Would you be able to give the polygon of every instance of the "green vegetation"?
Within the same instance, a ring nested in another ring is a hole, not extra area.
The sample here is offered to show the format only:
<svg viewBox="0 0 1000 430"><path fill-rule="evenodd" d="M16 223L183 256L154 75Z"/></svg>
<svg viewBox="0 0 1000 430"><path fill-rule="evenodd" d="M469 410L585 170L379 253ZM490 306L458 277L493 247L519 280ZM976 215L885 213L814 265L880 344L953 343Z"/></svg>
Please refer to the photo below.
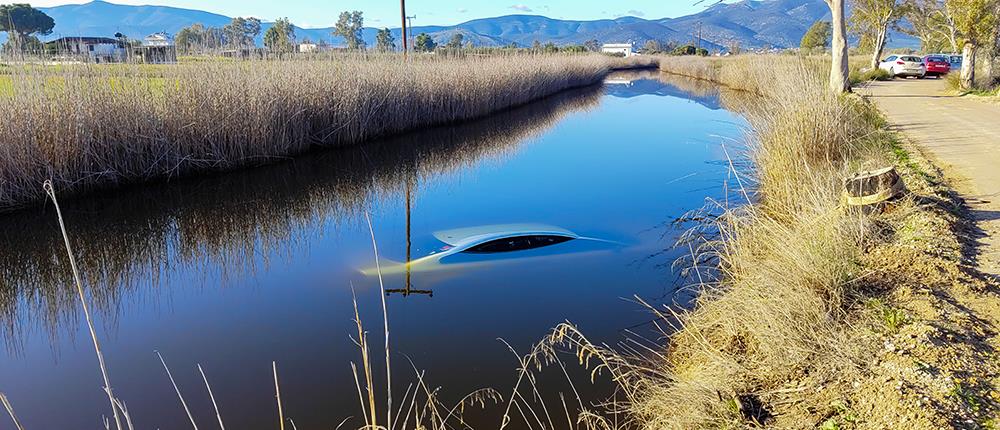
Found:
<svg viewBox="0 0 1000 430"><path fill-rule="evenodd" d="M295 49L294 42L295 37L294 28L288 18L280 18L265 32L264 39L264 45L273 53L282 54L294 52Z"/></svg>
<svg viewBox="0 0 1000 430"><path fill-rule="evenodd" d="M832 35L832 30L831 23L826 21L816 21L807 31L801 40L800 47L804 50L813 50L819 48L821 49L829 46Z"/></svg>
<svg viewBox="0 0 1000 430"><path fill-rule="evenodd" d="M867 82L876 81L887 81L892 79L890 73L877 67L868 69L864 71L856 67L852 67L849 78L852 85L855 85Z"/></svg>
<svg viewBox="0 0 1000 430"><path fill-rule="evenodd" d="M3 50L13 52L41 52L41 43L35 35L47 35L51 33L55 25L54 20L43 12L26 4L1 4L0 9L0 32L8 33L8 41L3 45Z"/></svg>
<svg viewBox="0 0 1000 430"><path fill-rule="evenodd" d="M247 18L237 17L232 20L231 23L224 27L222 31L228 46L238 49L248 49L255 47L255 38L260 34L261 28L261 21L256 18Z"/></svg>
<svg viewBox="0 0 1000 430"><path fill-rule="evenodd" d="M415 38L414 45L414 50L417 52L432 52L436 49L437 45L434 41L429 35L425 33L421 33Z"/></svg>
<svg viewBox="0 0 1000 430"><path fill-rule="evenodd" d="M692 45L683 45L685 46L680 46L671 51L671 55L680 56L696 55L699 56L707 56L709 53L707 49L701 48L696 47Z"/></svg>
<svg viewBox="0 0 1000 430"><path fill-rule="evenodd" d="M379 52L391 52L396 49L395 40L391 32L388 28L384 28L379 30L376 36L376 50Z"/></svg>
<svg viewBox="0 0 1000 430"><path fill-rule="evenodd" d="M364 20L362 11L355 11L351 12L345 11L340 14L339 18L334 27L333 35L341 37L347 45L348 49L357 50L364 48L364 41L362 37L362 33L364 26Z"/></svg>
<svg viewBox="0 0 1000 430"><path fill-rule="evenodd" d="M904 7L898 0L855 0L850 21L851 31L860 37L859 48L872 53L872 59L869 65L873 69L877 68L889 37L890 28L895 27L901 18Z"/></svg>

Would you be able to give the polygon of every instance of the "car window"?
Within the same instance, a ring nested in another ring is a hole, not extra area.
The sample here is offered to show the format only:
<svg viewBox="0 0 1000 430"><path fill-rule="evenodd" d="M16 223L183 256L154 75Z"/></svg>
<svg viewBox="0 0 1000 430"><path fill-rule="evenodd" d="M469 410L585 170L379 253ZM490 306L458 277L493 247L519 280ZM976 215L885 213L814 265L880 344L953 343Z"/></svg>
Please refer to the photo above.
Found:
<svg viewBox="0 0 1000 430"><path fill-rule="evenodd" d="M912 56L903 56L905 57L901 57L902 62L903 61L910 62L919 62L923 61L918 57Z"/></svg>
<svg viewBox="0 0 1000 430"><path fill-rule="evenodd" d="M941 57L927 57L926 61L927 60L929 62L946 62L945 58Z"/></svg>
<svg viewBox="0 0 1000 430"><path fill-rule="evenodd" d="M889 56L883 61L888 62L894 61L899 57L895 56Z"/></svg>
<svg viewBox="0 0 1000 430"><path fill-rule="evenodd" d="M549 246L565 242L573 239L569 237L546 235L539 235L535 236L521 236L498 239L483 243L470 248L463 252L479 254L509 252L533 249Z"/></svg>

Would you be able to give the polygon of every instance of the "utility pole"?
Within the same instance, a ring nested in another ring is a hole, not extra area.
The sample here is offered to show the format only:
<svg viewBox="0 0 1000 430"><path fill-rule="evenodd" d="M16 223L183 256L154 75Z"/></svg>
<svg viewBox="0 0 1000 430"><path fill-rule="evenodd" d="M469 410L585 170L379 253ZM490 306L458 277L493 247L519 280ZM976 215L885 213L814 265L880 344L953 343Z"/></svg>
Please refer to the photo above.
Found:
<svg viewBox="0 0 1000 430"><path fill-rule="evenodd" d="M401 10L402 39L404 58L407 54L408 49L407 28L407 18L405 6L405 0L400 0Z"/></svg>
<svg viewBox="0 0 1000 430"><path fill-rule="evenodd" d="M697 27L697 48L700 52L702 40L702 22L698 20Z"/></svg>
<svg viewBox="0 0 1000 430"><path fill-rule="evenodd" d="M412 40L414 36L412 33L412 27L413 29L412 20L417 19L417 15L412 15L414 16L406 16L407 26L407 28L411 31L409 31L411 38L411 40L409 41L411 48L414 46L414 40Z"/></svg>

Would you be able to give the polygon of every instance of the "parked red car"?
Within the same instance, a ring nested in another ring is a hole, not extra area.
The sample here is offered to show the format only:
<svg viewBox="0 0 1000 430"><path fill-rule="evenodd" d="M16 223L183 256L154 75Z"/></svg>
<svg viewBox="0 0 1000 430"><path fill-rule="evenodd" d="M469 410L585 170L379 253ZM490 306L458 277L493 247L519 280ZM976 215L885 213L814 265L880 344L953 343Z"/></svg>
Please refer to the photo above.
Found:
<svg viewBox="0 0 1000 430"><path fill-rule="evenodd" d="M931 55L923 58L926 69L926 76L928 77L933 76L938 77L949 74L951 70L951 66L948 57Z"/></svg>

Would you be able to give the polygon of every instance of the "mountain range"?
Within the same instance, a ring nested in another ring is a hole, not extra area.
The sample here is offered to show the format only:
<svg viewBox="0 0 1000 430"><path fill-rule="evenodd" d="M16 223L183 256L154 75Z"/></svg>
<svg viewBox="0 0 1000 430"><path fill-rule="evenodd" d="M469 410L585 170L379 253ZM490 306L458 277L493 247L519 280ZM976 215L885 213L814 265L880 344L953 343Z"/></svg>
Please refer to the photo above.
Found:
<svg viewBox="0 0 1000 430"><path fill-rule="evenodd" d="M595 39L602 43L633 42L638 47L649 40L695 43L700 39L702 47L719 49L736 44L746 48L796 47L805 31L817 20L829 20L829 11L824 0L742 0L734 3L718 3L696 14L674 18L648 19L633 16L596 20L562 20L534 15L512 15L474 20L451 26L414 26L411 34L427 33L440 43L444 43L458 32L477 46L531 45L536 41L561 45L578 44ZM41 39L46 41L66 36L111 36L119 32L134 39L161 31L174 34L182 28L196 23L219 28L230 22L231 17L203 11L163 6L142 6L120 5L98 0L79 5L65 5L40 9L55 19L56 26L52 34ZM343 40L332 35L332 28L303 28L295 27L298 40L326 41L334 45L343 45ZM913 46L916 42L909 36L893 34L892 46ZM368 46L374 46L377 28L364 28L363 36ZM331 24L336 18L337 11L330 11ZM399 28L392 31L399 41ZM265 21L262 33L271 25Z"/></svg>

